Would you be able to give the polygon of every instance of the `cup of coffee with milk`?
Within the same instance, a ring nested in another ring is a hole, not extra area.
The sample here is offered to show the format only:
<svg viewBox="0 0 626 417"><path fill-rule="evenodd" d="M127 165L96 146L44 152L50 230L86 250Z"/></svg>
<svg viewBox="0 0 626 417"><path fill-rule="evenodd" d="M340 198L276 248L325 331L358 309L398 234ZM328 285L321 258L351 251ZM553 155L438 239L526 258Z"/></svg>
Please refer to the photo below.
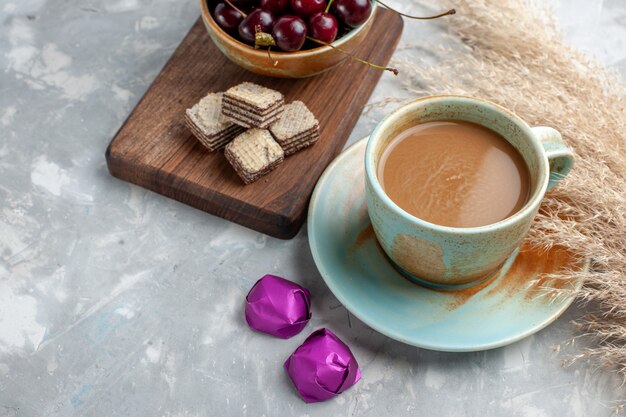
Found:
<svg viewBox="0 0 626 417"><path fill-rule="evenodd" d="M548 127L531 127L514 113L493 103L474 98L458 96L435 96L416 100L396 110L380 122L369 138L365 156L366 196L368 211L377 240L396 268L412 281L431 287L443 289L459 289L475 285L494 276L517 248L528 231L546 192L555 186L570 170L573 164L573 154L557 131Z"/></svg>

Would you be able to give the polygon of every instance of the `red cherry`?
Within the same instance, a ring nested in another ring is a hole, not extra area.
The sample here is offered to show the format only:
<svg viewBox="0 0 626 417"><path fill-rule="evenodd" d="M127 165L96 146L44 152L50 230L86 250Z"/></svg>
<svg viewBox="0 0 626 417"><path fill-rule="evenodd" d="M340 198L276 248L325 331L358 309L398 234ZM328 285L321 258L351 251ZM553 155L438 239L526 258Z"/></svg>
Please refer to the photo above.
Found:
<svg viewBox="0 0 626 417"><path fill-rule="evenodd" d="M263 32L270 33L275 21L274 16L268 11L256 8L246 16L247 17L242 20L239 26L238 31L241 39L245 42L251 44L255 44L255 35L257 31L257 26Z"/></svg>
<svg viewBox="0 0 626 417"><path fill-rule="evenodd" d="M317 13L324 11L326 7L326 0L291 0L290 2L291 8L295 14L301 17L305 18Z"/></svg>
<svg viewBox="0 0 626 417"><path fill-rule="evenodd" d="M307 31L307 27L304 21L299 17L290 15L286 15L279 18L274 25L273 30L273 36L278 47L282 50L288 52L293 52L301 49L306 39Z"/></svg>
<svg viewBox="0 0 626 417"><path fill-rule="evenodd" d="M224 2L217 4L214 10L213 16L218 25L223 29L228 32L232 32L236 30L243 19L243 17L240 13L229 6Z"/></svg>
<svg viewBox="0 0 626 417"><path fill-rule="evenodd" d="M360 25L365 22L370 15L372 10L371 0L335 0L332 5L333 13L342 23L349 27L353 28Z"/></svg>
<svg viewBox="0 0 626 417"><path fill-rule="evenodd" d="M331 43L336 39L339 27L337 19L330 13L321 12L312 16L309 20L309 36L322 42Z"/></svg>
<svg viewBox="0 0 626 417"><path fill-rule="evenodd" d="M244 8L252 8L257 6L258 2L258 0L230 0L233 5L237 7Z"/></svg>
<svg viewBox="0 0 626 417"><path fill-rule="evenodd" d="M272 13L276 15L280 15L286 11L289 5L289 0L261 0L259 7L264 10L270 11Z"/></svg>

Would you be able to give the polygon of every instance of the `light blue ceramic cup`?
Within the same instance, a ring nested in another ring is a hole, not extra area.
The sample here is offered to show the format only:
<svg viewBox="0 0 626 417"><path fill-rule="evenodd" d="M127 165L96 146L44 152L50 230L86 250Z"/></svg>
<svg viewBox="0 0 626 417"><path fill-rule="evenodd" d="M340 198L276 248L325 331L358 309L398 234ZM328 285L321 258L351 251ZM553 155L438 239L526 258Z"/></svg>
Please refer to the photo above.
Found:
<svg viewBox="0 0 626 417"><path fill-rule="evenodd" d="M382 248L398 269L411 280L427 286L445 289L456 289L472 286L493 276L517 248L528 231L546 192L554 187L570 170L573 164L573 154L557 131L548 127L530 127L514 113L493 103L479 99L460 96L435 96L418 99L401 107L382 120L370 135L365 155L366 191L368 213L377 238ZM378 179L378 164L384 150L391 140L404 130L419 123L437 120L461 120L476 123L499 133L520 152L529 170L531 187L529 200L521 210L506 219L486 226L467 228L456 228L437 225L412 216L397 205L386 195Z"/></svg>

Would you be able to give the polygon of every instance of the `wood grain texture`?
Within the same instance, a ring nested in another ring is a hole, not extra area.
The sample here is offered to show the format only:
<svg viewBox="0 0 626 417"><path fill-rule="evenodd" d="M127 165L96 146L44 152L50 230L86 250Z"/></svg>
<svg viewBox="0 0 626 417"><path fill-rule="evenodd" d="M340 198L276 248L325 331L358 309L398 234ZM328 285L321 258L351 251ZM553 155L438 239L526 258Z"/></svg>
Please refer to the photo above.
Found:
<svg viewBox="0 0 626 417"><path fill-rule="evenodd" d="M278 238L292 238L305 220L310 195L322 171L342 149L382 73L365 65L349 60L322 75L305 79L281 79L264 77L246 71L227 60L211 42L199 18L111 142L106 152L107 165L112 175L229 220ZM302 100L320 121L320 138L316 144L285 159L282 165L253 184L244 185L221 152L210 153L195 139L184 123L184 111L210 92L222 91L243 81L251 81L283 92L286 102ZM402 21L398 14L379 8L366 42L357 49L356 55L372 62L386 64L394 51L402 30Z"/></svg>

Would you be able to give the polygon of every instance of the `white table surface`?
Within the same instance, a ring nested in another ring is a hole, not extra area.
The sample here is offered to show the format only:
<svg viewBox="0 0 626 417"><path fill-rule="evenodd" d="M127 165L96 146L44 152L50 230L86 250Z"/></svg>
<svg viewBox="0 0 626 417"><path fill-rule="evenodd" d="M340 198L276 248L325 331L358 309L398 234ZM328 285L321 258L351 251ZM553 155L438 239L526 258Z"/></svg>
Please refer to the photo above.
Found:
<svg viewBox="0 0 626 417"><path fill-rule="evenodd" d="M557 322L533 336L505 348L469 354L438 353L407 346L378 334L347 313L322 282L310 255L305 228L291 241L270 238L109 176L103 156L108 143L198 16L197 0L0 0L0 417L9 416L353 416L610 416L613 402L624 396L614 379L583 364L564 369L551 347L575 336L571 322L585 311L574 305ZM361 364L363 379L350 390L329 402L307 405L295 394L281 364L312 330L327 325L349 344ZM243 298L253 283L265 273L274 273L304 284L313 291L313 320L301 334L285 342L250 331L243 320ZM626 3L622 0L554 1L568 38L576 45L626 75ZM435 24L406 22L403 40L432 42L426 34L439 30ZM396 79L386 73L371 100L403 94ZM383 113L374 110L358 122L349 143L366 135ZM420 10L397 0L395 4L414 11Z"/></svg>

